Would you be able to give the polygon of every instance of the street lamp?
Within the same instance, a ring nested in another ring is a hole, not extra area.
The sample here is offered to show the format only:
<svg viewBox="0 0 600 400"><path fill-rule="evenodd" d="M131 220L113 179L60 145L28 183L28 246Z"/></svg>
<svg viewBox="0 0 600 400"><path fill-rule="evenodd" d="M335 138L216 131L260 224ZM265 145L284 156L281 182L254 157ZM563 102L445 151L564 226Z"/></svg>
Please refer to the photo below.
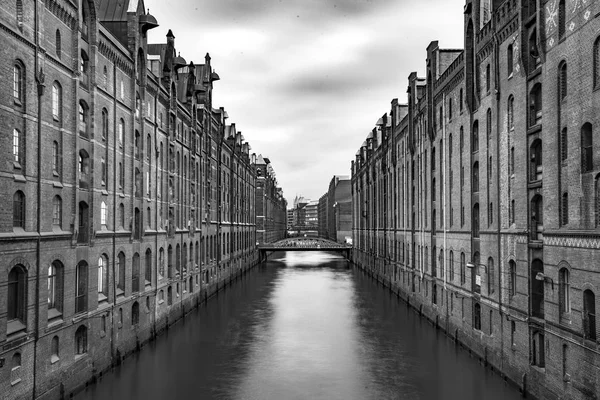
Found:
<svg viewBox="0 0 600 400"><path fill-rule="evenodd" d="M487 273L487 266L485 264L475 263L467 263L466 266L467 268L472 269L476 267L483 267L486 271Z"/></svg>
<svg viewBox="0 0 600 400"><path fill-rule="evenodd" d="M547 276L545 276L543 272L538 272L535 277L535 279L539 281L550 282L552 285L552 290L554 290L554 283L553 279Z"/></svg>

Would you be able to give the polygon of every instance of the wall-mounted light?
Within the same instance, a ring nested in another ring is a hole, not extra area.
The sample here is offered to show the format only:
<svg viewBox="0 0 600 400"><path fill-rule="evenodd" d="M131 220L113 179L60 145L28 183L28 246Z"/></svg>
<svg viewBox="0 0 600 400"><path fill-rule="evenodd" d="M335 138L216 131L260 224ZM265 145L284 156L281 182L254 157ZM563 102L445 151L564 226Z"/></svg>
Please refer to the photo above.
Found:
<svg viewBox="0 0 600 400"><path fill-rule="evenodd" d="M535 279L539 281L543 281L547 283L550 282L552 286L552 290L554 290L554 284L553 279L549 277L544 275L544 273L540 272L538 272L535 277Z"/></svg>

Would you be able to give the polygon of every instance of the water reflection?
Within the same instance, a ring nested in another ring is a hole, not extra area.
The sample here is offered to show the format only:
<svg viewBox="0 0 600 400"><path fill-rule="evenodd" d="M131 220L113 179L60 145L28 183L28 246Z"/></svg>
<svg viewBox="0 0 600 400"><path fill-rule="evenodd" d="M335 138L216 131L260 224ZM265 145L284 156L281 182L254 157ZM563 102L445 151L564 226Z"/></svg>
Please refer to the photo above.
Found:
<svg viewBox="0 0 600 400"><path fill-rule="evenodd" d="M152 399L189 397L205 399L519 399L517 390L506 386L498 376L485 369L422 320L387 290L379 287L361 272L349 268L348 264L336 255L319 252L289 252L275 255L272 261L250 273L157 341L81 397L95 399L123 398Z"/></svg>

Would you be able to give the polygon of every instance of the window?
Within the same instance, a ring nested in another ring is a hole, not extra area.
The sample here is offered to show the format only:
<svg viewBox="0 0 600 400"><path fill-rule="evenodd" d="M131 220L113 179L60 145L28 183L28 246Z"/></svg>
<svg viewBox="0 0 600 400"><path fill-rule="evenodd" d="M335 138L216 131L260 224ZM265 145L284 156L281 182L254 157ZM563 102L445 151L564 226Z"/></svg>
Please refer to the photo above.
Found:
<svg viewBox="0 0 600 400"><path fill-rule="evenodd" d="M107 222L108 212L106 203L103 200L101 203L101 216L100 214L101 221L101 225L107 226Z"/></svg>
<svg viewBox="0 0 600 400"><path fill-rule="evenodd" d="M583 322L584 338L596 341L597 336L596 333L595 306L595 294L590 290L588 289L583 292Z"/></svg>
<svg viewBox="0 0 600 400"><path fill-rule="evenodd" d="M479 226L480 228L479 219L479 204L477 203L473 206L472 223L472 232L474 238L479 238Z"/></svg>
<svg viewBox="0 0 600 400"><path fill-rule="evenodd" d="M120 203L119 206L119 227L122 229L126 228L125 227L125 211L123 203Z"/></svg>
<svg viewBox="0 0 600 400"><path fill-rule="evenodd" d="M543 225L543 197L537 193L531 200L531 225L530 229L531 233L531 240L540 240L539 233L540 229Z"/></svg>
<svg viewBox="0 0 600 400"><path fill-rule="evenodd" d="M475 192L479 192L479 163L475 162L473 166L472 177L472 191Z"/></svg>
<svg viewBox="0 0 600 400"><path fill-rule="evenodd" d="M61 121L62 99L62 89L59 83L55 81L52 86L52 114L54 121Z"/></svg>
<svg viewBox="0 0 600 400"><path fill-rule="evenodd" d="M135 253L133 257L132 266L132 292L139 292L140 284L140 258L138 253Z"/></svg>
<svg viewBox="0 0 600 400"><path fill-rule="evenodd" d="M78 124L79 134L84 137L88 137L88 127L89 113L89 109L86 103L82 99L79 103L78 114Z"/></svg>
<svg viewBox="0 0 600 400"><path fill-rule="evenodd" d="M568 193L564 192L562 196L561 201L560 216L561 226L567 225L569 221L569 214L568 197Z"/></svg>
<svg viewBox="0 0 600 400"><path fill-rule="evenodd" d="M463 95L463 89L461 88L459 92L459 111L462 112L463 110L463 102L464 104Z"/></svg>
<svg viewBox="0 0 600 400"><path fill-rule="evenodd" d="M54 336L51 341L51 363L56 363L59 359L59 338L58 336Z"/></svg>
<svg viewBox="0 0 600 400"><path fill-rule="evenodd" d="M461 252L460 259L460 281L461 285L464 285L466 282L466 265L465 256L464 252Z"/></svg>
<svg viewBox="0 0 600 400"><path fill-rule="evenodd" d="M48 310L54 309L58 312L62 312L63 296L63 274L64 270L61 261L53 261L48 268L48 276L47 280L48 286ZM51 314L49 310L48 316L49 320L52 316Z"/></svg>
<svg viewBox="0 0 600 400"><path fill-rule="evenodd" d="M529 125L533 126L541 123L542 119L542 92L541 83L535 84L530 93L529 105Z"/></svg>
<svg viewBox="0 0 600 400"><path fill-rule="evenodd" d="M516 294L517 282L516 283L517 278L516 265L515 261L511 260L510 262L509 260L509 296L513 296Z"/></svg>
<svg viewBox="0 0 600 400"><path fill-rule="evenodd" d="M10 379L11 385L15 385L21 381L21 374L22 358L20 353L16 351L13 355L11 365L11 374Z"/></svg>
<svg viewBox="0 0 600 400"><path fill-rule="evenodd" d="M109 124L108 116L108 112L105 107L102 110L101 120L102 126L102 140L104 141L106 140L108 136Z"/></svg>
<svg viewBox="0 0 600 400"><path fill-rule="evenodd" d="M27 271L23 265L15 265L10 271L8 275L7 292L7 321L10 322L14 320L17 320L25 324L26 296L26 291Z"/></svg>
<svg viewBox="0 0 600 400"><path fill-rule="evenodd" d="M509 130L514 130L514 98L512 95L508 98L507 107L507 118L508 126Z"/></svg>
<svg viewBox="0 0 600 400"><path fill-rule="evenodd" d="M533 181L541 180L543 175L542 154L542 142L540 139L536 139L532 144L530 150L530 180Z"/></svg>
<svg viewBox="0 0 600 400"><path fill-rule="evenodd" d="M449 280L452 282L454 279L455 272L454 269L454 257L452 249L449 254Z"/></svg>
<svg viewBox="0 0 600 400"><path fill-rule="evenodd" d="M62 168L62 154L61 152L59 143L55 140L53 143L53 150L52 160L53 174L56 176L60 176Z"/></svg>
<svg viewBox="0 0 600 400"><path fill-rule="evenodd" d="M108 295L108 256L102 255L98 260L98 292L100 300L104 300Z"/></svg>
<svg viewBox="0 0 600 400"><path fill-rule="evenodd" d="M141 100L139 94L140 93L136 93L135 110L135 115L136 119L139 119L141 114Z"/></svg>
<svg viewBox="0 0 600 400"><path fill-rule="evenodd" d="M76 285L75 296L76 294L75 303L75 313L81 313L87 311L87 302L88 280L88 266L85 261L81 261L76 268Z"/></svg>
<svg viewBox="0 0 600 400"><path fill-rule="evenodd" d="M133 303L131 313L132 322L132 326L137 326L139 323L139 304L137 301Z"/></svg>
<svg viewBox="0 0 600 400"><path fill-rule="evenodd" d="M472 152L477 152L479 149L479 144L478 125L478 121L475 121L473 125L472 132Z"/></svg>
<svg viewBox="0 0 600 400"><path fill-rule="evenodd" d="M136 130L135 132L135 136L134 141L135 141L134 146L134 155L136 159L139 159L141 150L140 148L141 144L141 139L139 131Z"/></svg>
<svg viewBox="0 0 600 400"><path fill-rule="evenodd" d="M159 251L159 259L158 272L161 277L164 276L164 268L165 266L164 261L165 263L164 254L164 249L161 247Z"/></svg>
<svg viewBox="0 0 600 400"><path fill-rule="evenodd" d="M600 174L596 176L595 181L595 214L596 212L595 219L595 224L596 228L600 227Z"/></svg>
<svg viewBox="0 0 600 400"><path fill-rule="evenodd" d="M108 73L106 65L103 68L103 84L106 89L108 86Z"/></svg>
<svg viewBox="0 0 600 400"><path fill-rule="evenodd" d="M558 284L559 288L559 310L561 314L570 313L569 288L569 270L563 267L559 271L559 280Z"/></svg>
<svg viewBox="0 0 600 400"><path fill-rule="evenodd" d="M151 141L151 136L149 135L147 135L146 148L146 159L149 164L151 161L152 150Z"/></svg>
<svg viewBox="0 0 600 400"><path fill-rule="evenodd" d="M448 119L451 120L452 120L452 116L453 112L452 108L453 104L452 98L449 98L448 101Z"/></svg>
<svg viewBox="0 0 600 400"><path fill-rule="evenodd" d="M117 274L118 272L117 279L117 287L120 291L121 292L117 294L123 294L123 293L125 289L125 271L126 265L125 256L123 252L118 253L117 264Z"/></svg>
<svg viewBox="0 0 600 400"><path fill-rule="evenodd" d="M564 101L567 96L567 65L564 61L559 64L559 99L560 101Z"/></svg>
<svg viewBox="0 0 600 400"><path fill-rule="evenodd" d="M507 48L507 67L508 77L512 76L513 72L513 61L514 57L513 50L513 44L509 44Z"/></svg>
<svg viewBox="0 0 600 400"><path fill-rule="evenodd" d="M118 171L119 175L119 189L123 191L125 184L125 174L123 164L122 162L119 162L119 167Z"/></svg>
<svg viewBox="0 0 600 400"><path fill-rule="evenodd" d="M473 316L473 328L477 330L481 330L481 307L479 303L475 303L474 305Z"/></svg>
<svg viewBox="0 0 600 400"><path fill-rule="evenodd" d="M80 59L79 71L80 73L80 83L84 86L88 87L87 86L89 82L89 59L86 52L83 50L81 50Z"/></svg>
<svg viewBox="0 0 600 400"><path fill-rule="evenodd" d="M514 224L515 222L515 201L516 200L512 199L510 204L509 215L509 220L510 224Z"/></svg>
<svg viewBox="0 0 600 400"><path fill-rule="evenodd" d="M561 39L565 36L566 30L566 15L565 0L561 0L559 1L558 10L558 23L559 39Z"/></svg>
<svg viewBox="0 0 600 400"><path fill-rule="evenodd" d="M152 279L152 264L153 262L152 257L152 253L151 249L147 248L145 255L145 273L144 275L146 284L150 284Z"/></svg>
<svg viewBox="0 0 600 400"><path fill-rule="evenodd" d="M23 164L24 159L23 158L23 140L21 132L17 129L13 129L13 152L14 162L18 164Z"/></svg>
<svg viewBox="0 0 600 400"><path fill-rule="evenodd" d="M13 227L25 229L25 196L22 191L16 191L13 197Z"/></svg>
<svg viewBox="0 0 600 400"><path fill-rule="evenodd" d="M24 78L24 69L21 64L15 64L13 67L13 96L15 104L20 105L24 102L23 88Z"/></svg>
<svg viewBox="0 0 600 400"><path fill-rule="evenodd" d="M77 355L81 355L87 353L87 328L83 325L82 325L76 330L75 335L75 354Z"/></svg>
<svg viewBox="0 0 600 400"><path fill-rule="evenodd" d="M593 170L593 149L592 126L590 123L586 123L582 126L581 133L581 173L587 172Z"/></svg>
<svg viewBox="0 0 600 400"><path fill-rule="evenodd" d="M546 367L545 366L545 345L544 334L539 331L534 331L532 337L532 365L542 368Z"/></svg>
<svg viewBox="0 0 600 400"><path fill-rule="evenodd" d="M596 88L600 86L600 37L598 37L594 43L593 50L593 61L594 87Z"/></svg>
<svg viewBox="0 0 600 400"><path fill-rule="evenodd" d="M567 160L568 156L568 140L567 129L568 128L564 127L561 132L560 141L560 152L561 162L565 162Z"/></svg>
<svg viewBox="0 0 600 400"><path fill-rule="evenodd" d="M531 57L532 61L529 69L531 73L540 65L541 61L540 55L537 43L537 32L534 28L529 38L529 53Z"/></svg>
<svg viewBox="0 0 600 400"><path fill-rule="evenodd" d="M487 271L487 284L488 294L493 294L495 291L495 272L494 261L492 257L488 258Z"/></svg>
<svg viewBox="0 0 600 400"><path fill-rule="evenodd" d="M107 169L106 162L104 158L105 157L101 157L101 186L106 186L107 174Z"/></svg>
<svg viewBox="0 0 600 400"><path fill-rule="evenodd" d="M22 0L16 0L16 10L17 26L20 28L22 28L23 22L23 7Z"/></svg>
<svg viewBox="0 0 600 400"><path fill-rule="evenodd" d="M486 92L488 93L490 92L491 84L491 69L490 64L487 64L486 69Z"/></svg>
<svg viewBox="0 0 600 400"><path fill-rule="evenodd" d="M538 274L544 274L544 269L543 262L538 259L534 259L531 265L531 310L532 316L540 318L544 318L544 280L537 280Z"/></svg>
<svg viewBox="0 0 600 400"><path fill-rule="evenodd" d="M121 119L119 120L118 131L118 142L120 147L124 146L123 145L124 138L124 134L125 124L123 119Z"/></svg>
<svg viewBox="0 0 600 400"><path fill-rule="evenodd" d="M53 215L52 224L56 226L61 227L62 223L62 200L60 196L56 195L53 199Z"/></svg>
<svg viewBox="0 0 600 400"><path fill-rule="evenodd" d="M80 188L87 188L89 184L89 178L90 162L88 153L82 148L79 152L79 159L78 166L79 178Z"/></svg>

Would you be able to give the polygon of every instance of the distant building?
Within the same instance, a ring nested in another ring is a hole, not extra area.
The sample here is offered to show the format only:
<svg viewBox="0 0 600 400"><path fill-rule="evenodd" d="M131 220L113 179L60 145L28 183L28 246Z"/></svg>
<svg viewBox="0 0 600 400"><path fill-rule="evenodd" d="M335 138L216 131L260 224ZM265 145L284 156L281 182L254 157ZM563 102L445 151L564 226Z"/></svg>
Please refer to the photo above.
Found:
<svg viewBox="0 0 600 400"><path fill-rule="evenodd" d="M287 202L283 196L282 189L277 186L277 182L274 171L269 159L260 155L257 156L253 155L256 174L256 189L255 193L256 213L256 240L258 244L267 243L271 243L279 240L285 238L287 227Z"/></svg>
<svg viewBox="0 0 600 400"><path fill-rule="evenodd" d="M351 184L350 177L346 176L340 176L336 175L331 179L327 196L328 201L327 214L327 238L339 242L346 242L351 240L352 234L352 203Z"/></svg>
<svg viewBox="0 0 600 400"><path fill-rule="evenodd" d="M326 193L320 197L318 207L318 233L320 237L326 238L328 233L327 224L328 218L327 220L328 202L328 193Z"/></svg>

